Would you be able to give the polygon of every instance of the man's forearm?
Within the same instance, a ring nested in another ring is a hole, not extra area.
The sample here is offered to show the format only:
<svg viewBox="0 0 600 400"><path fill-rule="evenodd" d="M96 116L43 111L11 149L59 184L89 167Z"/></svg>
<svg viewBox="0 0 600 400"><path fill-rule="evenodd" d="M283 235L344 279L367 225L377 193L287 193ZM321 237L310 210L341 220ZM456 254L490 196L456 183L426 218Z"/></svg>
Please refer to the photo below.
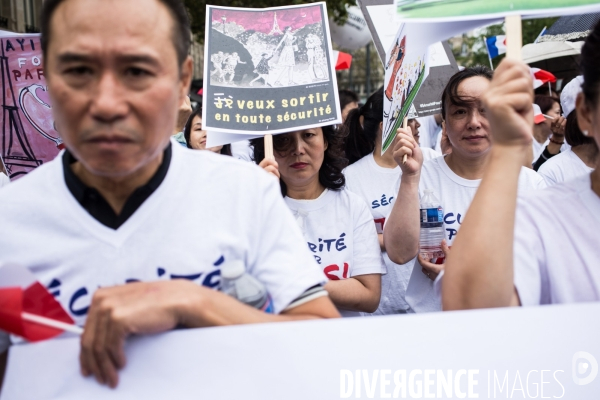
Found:
<svg viewBox="0 0 600 400"><path fill-rule="evenodd" d="M243 324L260 323L339 317L337 310L328 297L321 297L278 315L268 314L240 302L236 299L223 293L215 291L192 284L194 288L194 294L191 293L176 304L176 312L182 325L192 328L197 327L219 326Z"/></svg>
<svg viewBox="0 0 600 400"><path fill-rule="evenodd" d="M387 253L391 260L398 264L404 264L416 256L419 246L419 194L418 190L419 184L419 175L408 177L402 177L399 191L390 214L386 222L384 229L384 242Z"/></svg>

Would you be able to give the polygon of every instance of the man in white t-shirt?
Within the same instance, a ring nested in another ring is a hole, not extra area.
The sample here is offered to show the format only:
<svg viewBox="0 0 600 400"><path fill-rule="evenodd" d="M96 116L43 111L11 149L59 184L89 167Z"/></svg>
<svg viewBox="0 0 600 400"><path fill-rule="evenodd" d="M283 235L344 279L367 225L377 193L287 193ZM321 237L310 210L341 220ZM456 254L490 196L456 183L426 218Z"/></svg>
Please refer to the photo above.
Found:
<svg viewBox="0 0 600 400"><path fill-rule="evenodd" d="M10 183L10 180L7 175L0 171L0 188L4 187L5 186L9 183Z"/></svg>
<svg viewBox="0 0 600 400"><path fill-rule="evenodd" d="M326 280L303 243L303 238L280 195L276 182L256 166L204 152L191 152L168 140L179 108L192 78L192 61L188 54L190 41L189 24L183 3L175 0L47 0L41 18L44 65L55 119L67 149L61 156L0 191L0 223L7 234L0 239L0 264L17 262L29 268L43 285L47 285L78 325L85 324L80 357L82 373L114 387L118 381L117 370L125 365L123 341L130 334L158 333L178 326L195 327L340 316L324 291L318 289ZM263 284L272 297L275 315L267 315L213 289L220 287L220 265L242 261L247 271ZM0 332L0 372L6 360L7 335ZM180 213L181 201L186 203L186 213Z"/></svg>

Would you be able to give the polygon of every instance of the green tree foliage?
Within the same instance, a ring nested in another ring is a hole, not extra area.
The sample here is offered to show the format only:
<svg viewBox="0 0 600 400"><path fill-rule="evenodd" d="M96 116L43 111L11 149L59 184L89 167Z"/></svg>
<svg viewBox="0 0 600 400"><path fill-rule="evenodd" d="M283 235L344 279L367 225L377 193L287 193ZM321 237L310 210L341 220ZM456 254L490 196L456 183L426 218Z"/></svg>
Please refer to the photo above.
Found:
<svg viewBox="0 0 600 400"><path fill-rule="evenodd" d="M213 0L208 3L211 5L229 7L243 7L262 8L283 6L305 4L314 2L309 0L272 0L268 1L264 0ZM191 27L197 41L203 44L205 31L206 7L207 4L206 0L184 0L191 19ZM328 13L337 23L344 23L347 17L346 5L350 6L356 5L355 0L328 0L327 5Z"/></svg>
<svg viewBox="0 0 600 400"><path fill-rule="evenodd" d="M452 49L459 65L467 66L482 65L489 66L490 62L485 44L485 38L498 35L504 35L505 31L504 24L498 24L489 26L480 31L478 35L474 36L470 36L464 35L462 45ZM559 18L543 18L541 19L530 19L522 21L522 33L523 45L533 43L544 27L548 28ZM495 69L505 55L500 55L492 60Z"/></svg>

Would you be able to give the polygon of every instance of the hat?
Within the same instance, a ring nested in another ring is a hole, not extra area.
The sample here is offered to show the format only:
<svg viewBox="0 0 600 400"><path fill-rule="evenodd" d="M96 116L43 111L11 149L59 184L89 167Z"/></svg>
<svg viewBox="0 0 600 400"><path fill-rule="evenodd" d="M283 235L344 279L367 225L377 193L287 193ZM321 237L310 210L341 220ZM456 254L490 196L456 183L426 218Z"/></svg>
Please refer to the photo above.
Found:
<svg viewBox="0 0 600 400"><path fill-rule="evenodd" d="M582 75L576 77L572 80L564 87L562 92L560 96L561 105L563 112L565 119L575 108L576 99L579 93L582 91L581 86L583 84L584 80Z"/></svg>
<svg viewBox="0 0 600 400"><path fill-rule="evenodd" d="M541 108L537 104L533 103L534 117L534 122L536 125L541 123L545 121L549 117L545 115L541 112Z"/></svg>

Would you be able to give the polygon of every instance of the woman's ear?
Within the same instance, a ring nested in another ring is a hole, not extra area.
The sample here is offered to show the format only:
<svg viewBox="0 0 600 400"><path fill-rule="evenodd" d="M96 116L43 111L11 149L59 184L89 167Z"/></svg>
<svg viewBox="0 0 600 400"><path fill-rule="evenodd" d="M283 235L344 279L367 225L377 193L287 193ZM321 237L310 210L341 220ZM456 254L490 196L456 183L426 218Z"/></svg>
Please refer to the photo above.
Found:
<svg viewBox="0 0 600 400"><path fill-rule="evenodd" d="M379 131L382 132L383 126L383 121L379 123Z"/></svg>
<svg viewBox="0 0 600 400"><path fill-rule="evenodd" d="M576 105L577 121L579 128L584 135L589 136L592 129L593 124L592 119L593 121L592 111L585 99L584 95L581 91L576 98Z"/></svg>

